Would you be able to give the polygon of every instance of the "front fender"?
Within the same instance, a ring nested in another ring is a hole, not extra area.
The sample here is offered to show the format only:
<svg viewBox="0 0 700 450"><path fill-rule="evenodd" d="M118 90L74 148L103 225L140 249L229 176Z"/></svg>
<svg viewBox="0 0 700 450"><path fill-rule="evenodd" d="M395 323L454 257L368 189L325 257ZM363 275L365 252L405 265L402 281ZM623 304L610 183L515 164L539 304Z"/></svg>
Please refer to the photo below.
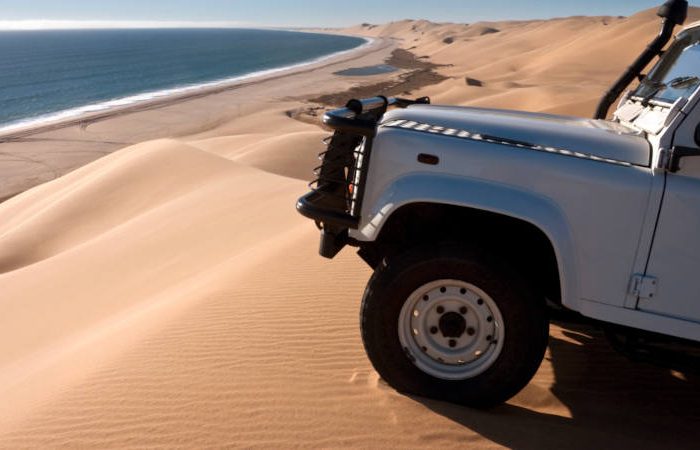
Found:
<svg viewBox="0 0 700 450"><path fill-rule="evenodd" d="M360 241L373 241L377 239L383 227L392 214L404 206L416 203L432 203L466 207L504 215L525 221L539 228L549 239L553 247L557 258L562 291L562 298L565 305L576 310L577 302L576 258L574 243L564 214L556 204L544 196L522 190L512 186L480 180L447 175L423 174L418 173L403 176L388 184L380 193L367 201L363 206L362 220L358 230L353 232L353 237Z"/></svg>

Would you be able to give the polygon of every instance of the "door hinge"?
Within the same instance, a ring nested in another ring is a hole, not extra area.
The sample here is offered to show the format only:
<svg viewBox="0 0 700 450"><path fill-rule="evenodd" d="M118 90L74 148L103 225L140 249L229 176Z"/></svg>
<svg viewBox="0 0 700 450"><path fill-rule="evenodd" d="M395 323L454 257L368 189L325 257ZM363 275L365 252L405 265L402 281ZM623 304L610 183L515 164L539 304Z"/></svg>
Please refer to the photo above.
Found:
<svg viewBox="0 0 700 450"><path fill-rule="evenodd" d="M650 276L634 275L631 280L629 294L637 297L641 299L652 299L656 296L658 283L658 279Z"/></svg>

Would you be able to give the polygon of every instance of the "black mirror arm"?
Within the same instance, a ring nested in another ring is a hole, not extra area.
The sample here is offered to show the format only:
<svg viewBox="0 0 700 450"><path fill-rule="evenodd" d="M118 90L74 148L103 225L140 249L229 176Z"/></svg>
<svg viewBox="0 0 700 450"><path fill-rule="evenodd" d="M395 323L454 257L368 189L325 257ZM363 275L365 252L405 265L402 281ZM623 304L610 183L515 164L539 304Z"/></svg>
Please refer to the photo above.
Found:
<svg viewBox="0 0 700 450"><path fill-rule="evenodd" d="M671 151L668 172L675 173L680 170L680 163L683 158L690 157L695 157L700 156L700 148L689 147L679 146L675 146Z"/></svg>

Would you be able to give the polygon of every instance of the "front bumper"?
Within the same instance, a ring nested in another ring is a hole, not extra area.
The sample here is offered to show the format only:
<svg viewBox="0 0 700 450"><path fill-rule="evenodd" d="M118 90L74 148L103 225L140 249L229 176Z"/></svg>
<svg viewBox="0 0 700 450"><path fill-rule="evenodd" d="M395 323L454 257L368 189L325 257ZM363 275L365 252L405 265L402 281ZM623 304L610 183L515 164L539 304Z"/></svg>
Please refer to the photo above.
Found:
<svg viewBox="0 0 700 450"><path fill-rule="evenodd" d="M298 200L296 207L300 214L315 221L321 232L321 239L319 251L321 256L331 259L335 257L349 242L349 229L356 229L359 223L359 219L348 214L322 205L322 194L312 191Z"/></svg>

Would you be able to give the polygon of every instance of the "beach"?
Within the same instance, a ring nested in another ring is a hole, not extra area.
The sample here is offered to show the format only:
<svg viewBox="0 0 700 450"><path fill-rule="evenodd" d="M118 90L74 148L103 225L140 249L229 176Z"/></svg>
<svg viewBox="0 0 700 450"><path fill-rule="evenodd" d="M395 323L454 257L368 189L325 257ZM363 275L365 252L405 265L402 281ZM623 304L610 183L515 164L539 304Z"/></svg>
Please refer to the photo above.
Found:
<svg viewBox="0 0 700 450"><path fill-rule="evenodd" d="M357 95L431 96L433 103L515 109L590 117L599 97L659 30L653 10L630 17L576 17L543 21L454 24L407 21L378 25L365 24L342 30L312 30L373 38L370 45L298 70L78 118L69 122L0 135L0 262L0 448L240 447L245 448L435 448L695 448L699 423L700 378L629 360L613 351L600 331L586 322L554 320L546 359L531 384L506 405L484 412L399 394L384 384L365 357L359 333L359 302L372 271L348 248L333 262L318 257L318 229L295 212L295 200L306 192L327 132L319 125L323 111ZM396 66L396 72L344 77L337 72L384 64ZM700 19L700 10L692 8L690 20Z"/></svg>
<svg viewBox="0 0 700 450"><path fill-rule="evenodd" d="M237 134L237 130L246 133L253 127L271 134L280 133L273 127L280 122L278 115L299 107L299 100L318 92L342 91L350 87L350 80L332 76L334 71L358 65L370 65L381 62L390 55L396 44L386 39L377 39L348 56L344 54L313 64L227 85L199 89L176 95L100 112L24 130L16 130L0 133L0 144L3 148L0 162L4 176L0 184L0 199L8 198L33 186L53 179L113 151L139 142L168 137L178 138L187 136L194 139ZM240 123L240 117L246 117L248 122ZM44 151L50 142L50 151ZM313 129L302 125L300 129Z"/></svg>

